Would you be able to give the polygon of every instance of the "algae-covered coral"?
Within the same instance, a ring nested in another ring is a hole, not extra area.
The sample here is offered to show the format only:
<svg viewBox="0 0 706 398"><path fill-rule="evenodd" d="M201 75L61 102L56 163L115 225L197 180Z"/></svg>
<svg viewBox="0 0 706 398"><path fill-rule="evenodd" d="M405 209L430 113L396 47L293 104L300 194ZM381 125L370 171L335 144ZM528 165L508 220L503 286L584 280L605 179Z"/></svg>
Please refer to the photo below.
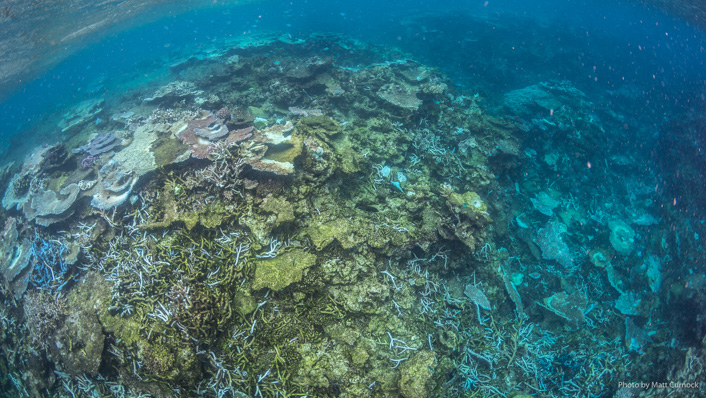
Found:
<svg viewBox="0 0 706 398"><path fill-rule="evenodd" d="M595 153L589 145L570 149L551 146L552 137L563 133L576 143L582 139L567 120L579 120L585 137L621 121L600 108L605 121L585 119L589 106L584 94L566 82L547 82L507 94L501 114L491 115L476 95L466 95L441 73L392 50L382 50L338 37L313 37L301 42L272 39L174 63L174 80L156 89L138 89L116 107L100 135L84 119L86 104L78 104L65 130L75 132L76 152L35 150L12 178L3 200L8 215L4 236L21 250L3 247L2 368L1 386L17 395L46 396L381 396L597 396L618 389L617 382L639 372L664 375L633 357L679 359L681 352L653 342L668 340L669 332L654 325L669 317L660 305L666 294L660 268L672 254L662 228L631 221L652 210L648 203L606 194L603 201L582 202L568 180L547 181L538 171L570 174ZM606 183L619 177L587 175L575 177ZM642 262L634 252L650 253L649 262ZM25 251L32 254L30 272L26 271ZM323 45L336 59L320 55ZM17 283L23 271L29 284ZM652 290L639 289L647 281Z"/></svg>

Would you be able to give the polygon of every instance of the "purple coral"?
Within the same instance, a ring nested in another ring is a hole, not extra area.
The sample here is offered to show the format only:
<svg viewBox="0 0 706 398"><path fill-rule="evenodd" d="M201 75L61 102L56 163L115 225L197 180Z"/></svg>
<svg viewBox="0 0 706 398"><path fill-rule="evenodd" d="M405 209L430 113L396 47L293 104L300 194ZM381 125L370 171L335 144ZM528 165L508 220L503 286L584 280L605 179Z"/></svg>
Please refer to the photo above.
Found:
<svg viewBox="0 0 706 398"><path fill-rule="evenodd" d="M231 112L228 107L224 107L217 111L215 115L216 119L226 122L230 120L231 118Z"/></svg>
<svg viewBox="0 0 706 398"><path fill-rule="evenodd" d="M79 153L84 152L91 156L96 156L102 153L107 152L111 150L115 147L121 145L121 140L112 132L108 133L101 134L96 137L87 144L73 150L73 153Z"/></svg>
<svg viewBox="0 0 706 398"><path fill-rule="evenodd" d="M89 155L88 154L81 162L81 167L84 168L89 168L93 166L95 162L96 158L96 157Z"/></svg>

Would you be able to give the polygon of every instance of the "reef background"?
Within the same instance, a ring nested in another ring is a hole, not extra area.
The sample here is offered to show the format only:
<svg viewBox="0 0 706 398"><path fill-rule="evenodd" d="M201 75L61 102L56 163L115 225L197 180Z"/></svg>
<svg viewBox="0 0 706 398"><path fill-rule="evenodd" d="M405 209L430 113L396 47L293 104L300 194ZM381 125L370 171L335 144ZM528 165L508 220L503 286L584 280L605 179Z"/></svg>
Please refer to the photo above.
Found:
<svg viewBox="0 0 706 398"><path fill-rule="evenodd" d="M636 7L577 3L490 4L393 2L382 5L263 2L232 7L220 4L172 10L170 17L105 32L3 103L1 280L0 390L8 396L507 396L701 397L705 347L704 173L703 32L676 19ZM679 390L659 383L685 383Z"/></svg>

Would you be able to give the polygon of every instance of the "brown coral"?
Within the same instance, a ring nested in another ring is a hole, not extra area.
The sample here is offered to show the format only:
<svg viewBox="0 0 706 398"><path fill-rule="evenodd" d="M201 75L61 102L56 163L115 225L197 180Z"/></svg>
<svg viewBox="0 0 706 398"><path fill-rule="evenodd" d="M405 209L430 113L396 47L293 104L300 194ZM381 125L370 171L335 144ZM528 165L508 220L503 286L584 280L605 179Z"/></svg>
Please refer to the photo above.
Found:
<svg viewBox="0 0 706 398"><path fill-rule="evenodd" d="M224 136L227 145L231 145L246 140L252 136L253 126L251 125L236 130L230 131L223 121L224 120L209 112L201 111L201 118L188 121L186 126L177 134L184 144L189 146L192 157L200 159L208 158L217 148L217 144ZM242 114L236 110L232 113L231 122L240 125L242 122L250 120Z"/></svg>

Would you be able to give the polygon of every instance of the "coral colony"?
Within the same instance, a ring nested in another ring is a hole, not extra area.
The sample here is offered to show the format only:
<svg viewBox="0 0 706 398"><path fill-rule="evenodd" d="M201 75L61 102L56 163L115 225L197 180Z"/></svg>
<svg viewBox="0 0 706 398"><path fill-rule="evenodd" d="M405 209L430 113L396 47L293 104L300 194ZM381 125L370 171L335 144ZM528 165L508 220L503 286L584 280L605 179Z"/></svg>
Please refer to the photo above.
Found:
<svg viewBox="0 0 706 398"><path fill-rule="evenodd" d="M0 261L2 279L0 389L11 396L112 397L430 397L636 397L641 390L622 381L657 380L688 384L703 379L705 352L688 348L666 327L672 318L664 302L694 298L705 283L698 271L686 277L667 271L681 255L697 245L683 226L672 229L660 219L669 211L656 205L655 175L621 175L618 159L604 161L616 168L598 172L606 131L623 128L624 116L592 103L590 98L567 81L545 81L506 93L501 109L493 113L481 106L482 96L462 93L443 74L399 53L328 35L295 42L268 37L211 51L207 57L189 57L171 65L174 79L157 88L139 88L114 106L94 98L77 104L57 122L67 140L39 145L19 164L4 168L3 225ZM658 385L643 396L667 396ZM336 60L316 51L325 46Z"/></svg>

